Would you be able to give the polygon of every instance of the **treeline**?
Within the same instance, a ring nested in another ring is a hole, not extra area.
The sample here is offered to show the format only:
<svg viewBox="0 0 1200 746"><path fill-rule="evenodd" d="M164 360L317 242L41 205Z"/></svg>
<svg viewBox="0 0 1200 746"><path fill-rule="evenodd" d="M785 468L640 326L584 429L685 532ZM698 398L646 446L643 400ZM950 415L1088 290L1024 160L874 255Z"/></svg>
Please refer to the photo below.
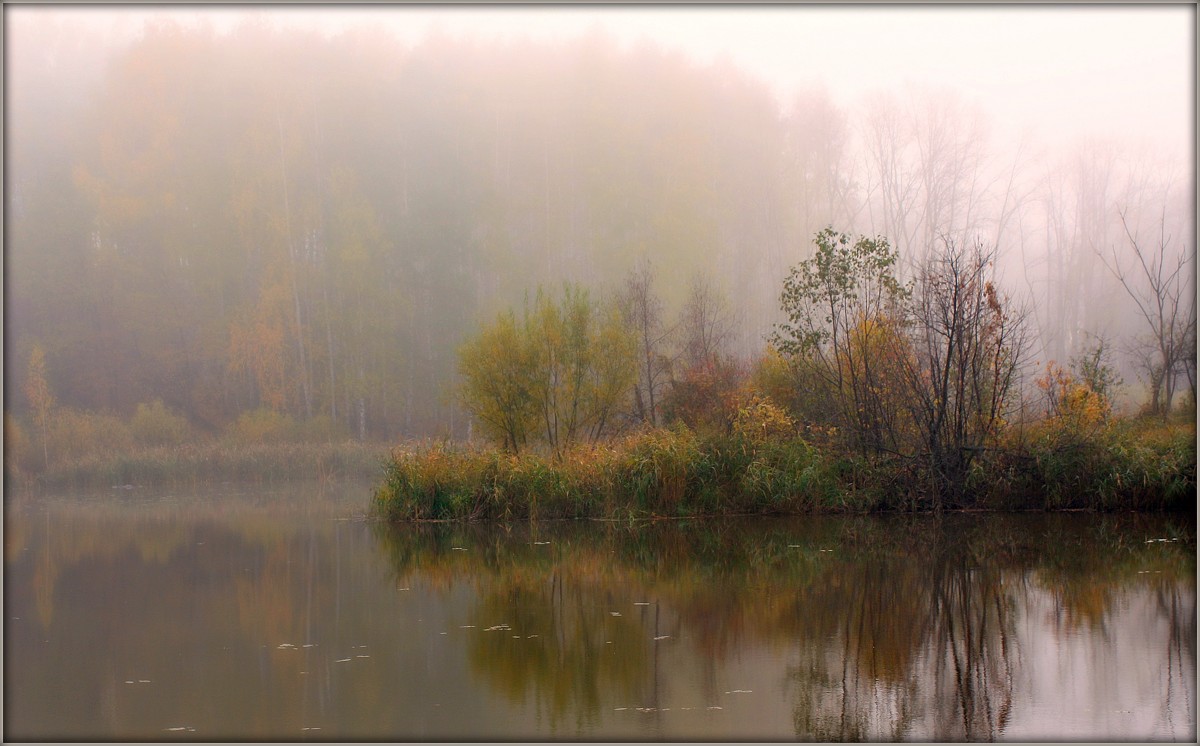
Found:
<svg viewBox="0 0 1200 746"><path fill-rule="evenodd" d="M578 517L884 509L935 510L970 507L1176 509L1195 505L1194 408L1175 426L1135 427L1112 416L1116 375L1101 344L1066 369L1050 361L1026 391L1020 372L1031 367L1029 318L996 281L992 249L943 241L909 282L898 277L898 255L884 237L852 237L827 228L816 235L814 255L791 269L779 298L786 321L777 325L768 348L750 366L740 365L715 339L702 356L691 354L707 331L722 326L719 312L700 322L690 313L668 328L648 267L631 273L622 289L600 304L568 284L558 299L540 290L521 318L509 310L474 335L460 351L461 401L501 450L439 449L395 453L376 497L376 511L391 519ZM718 308L700 284L688 306Z"/></svg>
<svg viewBox="0 0 1200 746"><path fill-rule="evenodd" d="M81 99L66 123L42 130L23 117L14 133L9 221L9 361L8 400L23 409L24 370L35 342L44 348L49 381L63 405L129 417L139 404L159 399L201 429L218 432L246 411L264 408L304 421L322 415L359 437L378 438L466 431L442 385L453 372L456 344L480 316L518 299L529 281L618 277L636 256L652 253L659 263L714 269L737 248L758 242L767 218L745 208L771 203L777 156L759 135L779 126L776 107L762 86L731 71L700 70L671 53L648 49L622 53L607 38L591 37L569 46L491 46L432 38L410 50L388 36L360 33L333 37L247 24L227 35L164 25L148 27L140 40L112 59L95 94ZM665 289L677 298L685 290L680 282Z"/></svg>
<svg viewBox="0 0 1200 746"><path fill-rule="evenodd" d="M646 44L624 48L598 32L556 44L462 41L434 35L411 47L384 32L358 30L335 35L277 29L260 19L221 34L206 28L151 23L128 45L99 53L67 26L23 29L10 54L6 252L6 409L34 440L38 407L26 396L35 346L59 411L130 420L157 400L198 435L229 433L244 416L365 440L469 434L470 420L455 401L456 349L483 319L520 304L528 288L571 282L599 292L648 259L658 269L658 311L623 316L631 324L689 313L694 280L736 305L725 334L728 359L703 367L697 349L671 372L641 349L633 406L653 424L667 408L703 410L690 400L671 401L670 375L716 396L735 361L746 366L781 315L778 284L790 266L812 254L811 237L825 225L889 237L905 278L914 279L941 236L982 236L1032 306L1031 333L1042 360L1084 355L1092 338L1132 339L1146 327L1115 274L1096 261L1098 248L1129 246L1113 205L1124 205L1134 243L1191 209L1155 167L1108 147L1084 147L1038 174L1027 162L989 152L982 122L952 97L881 98L849 113L818 91L799 94L781 107L766 86L722 62L704 66ZM1165 399L1181 365L1178 330L1159 322L1155 338L1113 362L1150 361L1138 379ZM1109 257L1137 292L1146 286L1129 254ZM1188 234L1181 234L1162 257L1187 256Z"/></svg>

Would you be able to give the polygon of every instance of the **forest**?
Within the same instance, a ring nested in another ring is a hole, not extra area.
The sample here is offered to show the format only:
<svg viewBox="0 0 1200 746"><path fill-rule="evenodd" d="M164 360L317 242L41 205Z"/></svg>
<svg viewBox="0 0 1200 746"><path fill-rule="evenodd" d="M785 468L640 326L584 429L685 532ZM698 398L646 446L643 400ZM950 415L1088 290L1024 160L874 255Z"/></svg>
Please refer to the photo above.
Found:
<svg viewBox="0 0 1200 746"><path fill-rule="evenodd" d="M987 345L975 351L1003 368L1005 409L1042 417L1085 379L1109 411L1162 417L1195 404L1194 186L1183 162L1133 146L1091 140L1060 152L990 143L987 122L968 102L944 90L887 91L849 108L818 87L783 100L727 60L705 65L649 43L625 45L598 31L558 43L485 41L434 34L411 46L379 29L332 34L275 27L260 18L221 32L205 26L153 23L126 44L101 47L80 26L31 26L10 49L7 119L5 414L6 468L27 473L98 450L199 442L473 440L487 434L514 452L532 437L527 419L501 424L477 395L481 382L511 380L494 352L540 313L545 326L592 314L608 391L600 408L542 427L547 445L619 435L640 426L717 417L711 403L755 378L767 418L820 428L854 420L858 450L887 451L920 423L888 423L870 372L851 359L864 345L887 346L900 336L860 324L908 316L849 315L809 329L798 309L813 300L819 260L855 247L886 262L887 275L857 275L878 292L874 312L917 287L909 307L933 322L941 294L926 269L950 250L959 271L987 277L973 286L983 313L1021 313L1021 357L1001 360ZM782 359L831 354L838 412L823 419L794 398L822 390Z"/></svg>

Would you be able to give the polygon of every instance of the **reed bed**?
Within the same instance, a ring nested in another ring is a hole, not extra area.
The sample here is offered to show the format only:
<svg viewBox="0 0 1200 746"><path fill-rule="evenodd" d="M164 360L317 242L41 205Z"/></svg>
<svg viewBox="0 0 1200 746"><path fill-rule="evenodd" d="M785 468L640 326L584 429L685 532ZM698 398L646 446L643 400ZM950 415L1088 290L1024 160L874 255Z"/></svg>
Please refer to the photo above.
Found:
<svg viewBox="0 0 1200 746"><path fill-rule="evenodd" d="M396 452L386 466L384 480L376 492L373 506L375 514L387 520L500 520L550 518L632 518L656 516L686 516L737 513L788 513L836 509L828 497L835 492L832 484L827 483L815 450L799 439L759 445L740 438L702 438L684 427L646 431L611 443L575 447L557 457L534 452L512 455L492 449L477 449L438 445L424 450Z"/></svg>
<svg viewBox="0 0 1200 746"><path fill-rule="evenodd" d="M372 512L387 521L528 520L542 518L596 518L613 519L738 514L850 513L930 510L935 503L921 490L930 482L920 459L897 457L871 459L829 448L824 452L800 438L780 437L754 440L736 435L702 436L684 427L644 431L609 443L575 447L556 456L532 451L514 455L494 449L438 444L394 451L384 465L383 480L373 496ZM1064 437L1062 433L1036 429L1022 440L999 444L978 458L963 493L947 509L1149 511L1186 511L1196 509L1196 442L1194 425L1158 426L1120 421L1085 439Z"/></svg>

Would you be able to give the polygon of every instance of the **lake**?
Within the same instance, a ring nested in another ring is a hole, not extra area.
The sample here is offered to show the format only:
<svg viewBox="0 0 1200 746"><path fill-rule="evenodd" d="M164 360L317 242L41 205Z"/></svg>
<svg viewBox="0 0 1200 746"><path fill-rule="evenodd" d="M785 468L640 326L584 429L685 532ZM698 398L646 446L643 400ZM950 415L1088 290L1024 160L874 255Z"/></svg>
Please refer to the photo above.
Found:
<svg viewBox="0 0 1200 746"><path fill-rule="evenodd" d="M1194 516L1055 514L696 519L633 523L589 521L509 525L385 525L363 519L371 485L225 486L203 490L115 490L98 495L5 496L5 740L682 740L1196 740L1196 549Z"/></svg>

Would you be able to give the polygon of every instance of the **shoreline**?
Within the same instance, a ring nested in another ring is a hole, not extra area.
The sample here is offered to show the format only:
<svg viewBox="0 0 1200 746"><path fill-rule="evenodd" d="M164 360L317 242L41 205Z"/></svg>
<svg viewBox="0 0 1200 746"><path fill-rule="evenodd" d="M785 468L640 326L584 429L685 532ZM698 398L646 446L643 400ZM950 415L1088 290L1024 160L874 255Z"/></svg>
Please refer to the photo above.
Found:
<svg viewBox="0 0 1200 746"><path fill-rule="evenodd" d="M250 484L275 484L311 480L327 481L342 480L376 482L393 447L386 444L349 441L330 443L271 443L239 444L211 441L172 446L165 446L89 455L56 465L38 474L14 473L5 466L5 489L37 490L118 490L188 485L207 485L231 482Z"/></svg>
<svg viewBox="0 0 1200 746"><path fill-rule="evenodd" d="M555 456L529 452L510 454L494 448L468 448L440 445L391 455L368 514L390 523L514 521L556 519L623 521L751 515L781 515L984 512L1188 512L1196 508L1196 445L1194 424L1156 430L1151 438L1139 423L1124 423L1094 441L1052 447L1031 443L1019 449L998 450L979 462L954 494L930 494L931 476L918 459L866 458L827 447L817 447L797 437L753 440L727 435L699 435L685 428L648 430L613 442L575 447Z"/></svg>

